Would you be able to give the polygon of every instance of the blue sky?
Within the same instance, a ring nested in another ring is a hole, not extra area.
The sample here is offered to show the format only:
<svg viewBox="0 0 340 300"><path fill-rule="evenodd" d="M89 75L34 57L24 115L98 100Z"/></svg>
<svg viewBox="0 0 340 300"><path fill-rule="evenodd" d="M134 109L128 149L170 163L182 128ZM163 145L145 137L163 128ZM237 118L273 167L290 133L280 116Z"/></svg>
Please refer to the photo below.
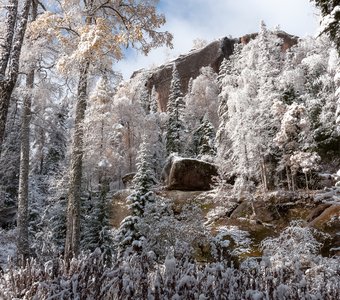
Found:
<svg viewBox="0 0 340 300"><path fill-rule="evenodd" d="M174 34L174 49L161 48L153 50L147 57L130 50L127 58L115 65L115 69L120 70L126 79L130 77L133 71L143 68L147 68L161 64L182 54L186 53L192 49L194 39L201 39L210 42L219 38L226 36L238 37L248 33L257 32L261 19L267 24L268 28L273 28L278 25L286 32L303 37L309 35L314 35L318 26L318 12L308 0L159 0L159 10L166 15L167 22L162 30L167 30Z"/></svg>

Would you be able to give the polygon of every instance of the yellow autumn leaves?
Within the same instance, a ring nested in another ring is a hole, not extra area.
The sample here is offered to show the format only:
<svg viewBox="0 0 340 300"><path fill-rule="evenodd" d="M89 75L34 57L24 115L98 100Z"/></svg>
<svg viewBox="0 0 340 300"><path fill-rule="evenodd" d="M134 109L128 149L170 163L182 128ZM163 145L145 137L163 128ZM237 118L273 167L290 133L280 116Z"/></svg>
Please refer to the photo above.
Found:
<svg viewBox="0 0 340 300"><path fill-rule="evenodd" d="M130 45L134 46L139 43L144 52L148 52L149 48L164 43L164 36L162 35L155 37L153 30L149 30L157 27L164 22L163 17L157 19L157 15L151 13L150 9L154 9L154 7L147 7L146 11L150 13L149 15L140 15L136 18L141 9L139 3L135 8L137 12L133 13L133 3L130 3L131 7L127 10L120 12L113 6L108 6L100 1L93 3L90 9L81 8L80 2L74 1L64 1L60 3L61 8L59 13L48 11L40 15L37 19L29 25L27 38L34 40L44 39L46 43L55 48L59 54L59 58L57 64L58 70L64 73L67 73L74 69L74 63L80 63L85 60L90 61L92 65L99 65L109 67L114 61L122 59L123 55L122 48ZM150 42L144 36L146 32L154 42L149 45ZM168 37L166 39L172 39Z"/></svg>

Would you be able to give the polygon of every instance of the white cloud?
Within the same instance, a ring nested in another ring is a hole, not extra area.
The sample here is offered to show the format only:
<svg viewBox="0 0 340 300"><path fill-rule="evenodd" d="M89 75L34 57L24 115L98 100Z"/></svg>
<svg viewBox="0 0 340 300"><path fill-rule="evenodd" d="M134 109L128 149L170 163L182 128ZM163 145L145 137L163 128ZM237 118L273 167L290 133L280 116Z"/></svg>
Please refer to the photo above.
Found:
<svg viewBox="0 0 340 300"><path fill-rule="evenodd" d="M193 40L197 38L203 39L211 41L221 37L232 35L234 37L238 37L248 33L257 32L261 20L264 20L268 27L272 28L279 24L281 29L291 34L300 36L313 35L317 29L318 21L315 10L309 0L200 0L160 0L160 9L166 16L167 22L163 29L171 32L174 36L174 49L170 50L165 48L155 49L146 57L135 52L130 53L128 58L118 63L115 67L116 70L121 70L125 78L129 78L133 71L143 68L147 68L153 65L158 65L171 58L187 52L191 49Z"/></svg>

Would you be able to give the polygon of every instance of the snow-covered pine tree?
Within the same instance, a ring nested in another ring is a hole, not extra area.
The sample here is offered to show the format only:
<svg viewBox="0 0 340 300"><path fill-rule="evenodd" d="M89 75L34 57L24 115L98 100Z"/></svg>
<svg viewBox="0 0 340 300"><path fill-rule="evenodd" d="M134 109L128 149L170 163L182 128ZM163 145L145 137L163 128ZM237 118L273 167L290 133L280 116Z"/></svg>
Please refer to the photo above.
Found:
<svg viewBox="0 0 340 300"><path fill-rule="evenodd" d="M322 17L320 26L319 30L320 34L326 33L334 42L340 55L340 39L339 35L340 27L340 0L334 0L330 1L326 0L311 0L311 2L315 2L316 6L321 10Z"/></svg>
<svg viewBox="0 0 340 300"><path fill-rule="evenodd" d="M153 86L151 91L150 100L150 113L153 114L157 113L158 111L158 95L156 91L155 86Z"/></svg>
<svg viewBox="0 0 340 300"><path fill-rule="evenodd" d="M66 103L61 103L59 108L54 112L53 118L50 119L51 126L49 131L48 140L47 151L45 159L45 163L43 165L42 172L43 174L54 175L59 173L62 167L65 163L67 147L67 133L66 124L68 112L67 108Z"/></svg>
<svg viewBox="0 0 340 300"><path fill-rule="evenodd" d="M142 88L140 92L140 96L139 101L144 110L146 114L149 114L151 109L151 96L149 93L149 91L146 83L142 85Z"/></svg>
<svg viewBox="0 0 340 300"><path fill-rule="evenodd" d="M188 155L197 158L201 158L204 156L211 157L216 155L215 140L215 129L211 123L208 119L206 115L201 119L200 125L195 130L192 135L191 141L188 147L187 151Z"/></svg>
<svg viewBox="0 0 340 300"><path fill-rule="evenodd" d="M83 250L93 252L96 248L100 248L106 260L110 263L111 259L113 246L113 235L110 224L109 219L109 204L107 200L107 195L106 191L100 191L102 192L92 194L90 199L87 204L90 205L86 213L83 221L82 232L81 246Z"/></svg>
<svg viewBox="0 0 340 300"><path fill-rule="evenodd" d="M172 153L181 153L183 150L183 145L182 136L183 138L184 125L182 120L183 114L183 110L185 105L183 99L183 95L180 88L180 80L176 65L173 66L171 85L170 86L169 97L167 106L168 120L166 128L166 145L167 155L170 155Z"/></svg>
<svg viewBox="0 0 340 300"><path fill-rule="evenodd" d="M127 249L128 253L132 250L136 250L138 251L142 248L145 238L140 233L138 227L141 218L143 217L146 203L154 201L153 193L150 190L155 181L151 163L152 163L152 157L149 150L150 146L146 141L147 137L143 135L143 141L140 146L137 157L137 171L135 177L134 175L133 183L135 191L127 198L131 215L125 218L121 223L117 237L120 250L124 250ZM130 246L133 248L126 248Z"/></svg>
<svg viewBox="0 0 340 300"><path fill-rule="evenodd" d="M213 126L206 116L205 116L202 121L200 127L196 130L200 133L200 137L198 141L198 155L199 157L206 156L215 156L216 154L215 141L215 131Z"/></svg>
<svg viewBox="0 0 340 300"><path fill-rule="evenodd" d="M144 135L142 139L142 142L139 148L137 159L137 171L135 177L134 175L133 183L135 191L141 194L145 194L150 190L152 186L155 182L152 165L152 155L150 152L150 145L147 141L147 137Z"/></svg>

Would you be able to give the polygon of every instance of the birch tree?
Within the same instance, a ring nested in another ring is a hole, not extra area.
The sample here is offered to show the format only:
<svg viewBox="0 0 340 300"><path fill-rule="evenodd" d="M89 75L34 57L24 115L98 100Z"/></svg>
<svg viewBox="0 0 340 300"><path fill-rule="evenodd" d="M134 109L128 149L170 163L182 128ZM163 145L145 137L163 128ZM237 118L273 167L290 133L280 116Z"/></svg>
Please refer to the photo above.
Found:
<svg viewBox="0 0 340 300"><path fill-rule="evenodd" d="M153 48L165 44L170 47L172 37L170 33L157 31L165 22L164 16L156 12L157 1L153 0L144 1L130 0L111 0L69 1L65 0L57 3L51 12L47 12L40 16L31 28L38 36L47 36L52 40L57 40L61 47L61 54L57 65L62 72L69 73L75 69L77 70L78 84L76 95L75 121L71 156L70 177L68 197L67 220L67 231L65 247L65 258L67 262L79 253L80 233L80 203L83 153L83 122L86 110L88 91L88 83L90 72L105 71L111 68L112 63L124 57L122 47L132 46L146 54Z"/></svg>

